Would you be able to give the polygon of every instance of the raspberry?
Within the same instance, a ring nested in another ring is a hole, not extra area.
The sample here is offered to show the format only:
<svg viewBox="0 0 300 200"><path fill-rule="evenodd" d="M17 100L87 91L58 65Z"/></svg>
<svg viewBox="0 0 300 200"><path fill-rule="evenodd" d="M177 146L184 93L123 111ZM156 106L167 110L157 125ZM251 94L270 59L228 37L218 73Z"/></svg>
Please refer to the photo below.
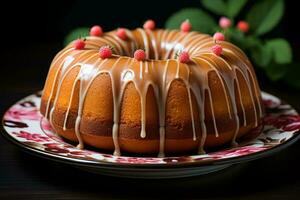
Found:
<svg viewBox="0 0 300 200"><path fill-rule="evenodd" d="M222 50L223 50L221 45L215 44L217 45L215 45L211 47L211 51L216 55L219 56L222 54Z"/></svg>
<svg viewBox="0 0 300 200"><path fill-rule="evenodd" d="M110 47L108 46L104 46L100 48L99 53L100 58L104 59L107 58L111 57L112 55L112 51Z"/></svg>
<svg viewBox="0 0 300 200"><path fill-rule="evenodd" d="M140 49L139 49L135 51L134 54L134 58L139 61L144 61L146 57L146 54L144 50Z"/></svg>
<svg viewBox="0 0 300 200"><path fill-rule="evenodd" d="M224 41L225 39L225 38L224 34L220 32L216 32L213 36L213 39L216 41Z"/></svg>
<svg viewBox="0 0 300 200"><path fill-rule="evenodd" d="M184 51L182 51L179 56L179 61L182 63L188 63L190 60L188 52Z"/></svg>
<svg viewBox="0 0 300 200"><path fill-rule="evenodd" d="M239 21L237 25L237 28L241 31L245 33L249 31L249 27L250 28L248 23L245 21Z"/></svg>
<svg viewBox="0 0 300 200"><path fill-rule="evenodd" d="M119 28L116 33L116 34L119 38L123 40L127 40L128 36L127 37L126 29L124 28Z"/></svg>
<svg viewBox="0 0 300 200"><path fill-rule="evenodd" d="M181 31L184 32L190 32L192 28L192 26L190 22L188 21L190 20L186 20L183 22L182 23L180 27Z"/></svg>
<svg viewBox="0 0 300 200"><path fill-rule="evenodd" d="M155 22L152 20L148 20L144 23L143 28L145 29L154 30L155 28Z"/></svg>
<svg viewBox="0 0 300 200"><path fill-rule="evenodd" d="M74 48L78 50L80 50L84 48L85 46L85 44L84 40L80 39L77 39L74 43Z"/></svg>
<svg viewBox="0 0 300 200"><path fill-rule="evenodd" d="M231 20L226 17L221 17L219 21L219 26L224 29L229 28L231 25Z"/></svg>
<svg viewBox="0 0 300 200"><path fill-rule="evenodd" d="M93 26L90 30L90 35L93 36L102 36L103 35L103 31L101 27L97 25Z"/></svg>

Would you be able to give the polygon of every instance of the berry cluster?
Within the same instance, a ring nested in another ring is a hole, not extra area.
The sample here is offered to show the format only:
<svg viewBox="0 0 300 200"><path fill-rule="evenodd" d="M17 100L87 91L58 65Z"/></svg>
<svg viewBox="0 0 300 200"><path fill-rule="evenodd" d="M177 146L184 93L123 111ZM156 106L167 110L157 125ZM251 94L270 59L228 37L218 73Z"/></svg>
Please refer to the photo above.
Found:
<svg viewBox="0 0 300 200"><path fill-rule="evenodd" d="M224 41L225 37L223 33L217 32L212 36L216 44L210 48L215 55L220 56L222 53L222 46L216 42L220 41ZM102 46L99 51L99 56L103 59L112 57L112 49L108 46ZM103 30L101 26L95 24L90 30L90 36L97 37L101 37L103 34ZM186 33L190 32L192 29L192 25L188 19L181 23L180 28L181 32ZM126 28L118 28L115 34L119 38L124 41L128 40L128 36ZM134 58L139 61L143 61L146 59L146 55L145 50L139 49L134 52ZM187 51L183 51L178 54L178 60L182 63L186 63L190 62L190 57ZM224 29L231 27L231 20L225 17L222 17L219 22L220 27ZM78 38L74 43L74 47L76 50L80 50L84 49L86 44L84 39ZM146 30L154 30L156 27L155 21L149 19L144 23L143 28ZM247 22L241 21L236 25L241 31L246 32L249 30L249 26Z"/></svg>
<svg viewBox="0 0 300 200"><path fill-rule="evenodd" d="M226 17L221 17L219 21L219 25L222 29L226 29L231 27L232 23L230 19ZM248 23L246 21L242 21L242 20L238 22L236 26L239 30L245 33L249 31L250 27Z"/></svg>
<svg viewBox="0 0 300 200"><path fill-rule="evenodd" d="M225 39L225 38L224 34L220 32L216 32L213 36L213 37L215 44L215 45L211 47L211 50L215 55L220 56L222 53L223 49L221 45L217 44L218 41L224 41Z"/></svg>

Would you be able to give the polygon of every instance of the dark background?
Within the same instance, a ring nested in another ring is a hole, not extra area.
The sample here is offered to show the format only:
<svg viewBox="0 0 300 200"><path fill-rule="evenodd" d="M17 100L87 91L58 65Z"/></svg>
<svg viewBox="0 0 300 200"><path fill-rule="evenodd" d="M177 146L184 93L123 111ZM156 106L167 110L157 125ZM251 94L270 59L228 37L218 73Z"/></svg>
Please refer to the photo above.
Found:
<svg viewBox="0 0 300 200"><path fill-rule="evenodd" d="M180 198L192 197L196 198L229 199L299 199L300 193L300 163L297 158L300 147L299 142L287 149L271 157L236 166L219 173L202 177L160 181L139 181L106 177L83 172L67 165L58 164L28 155L22 152L0 136L0 199L16 198L29 199L35 198L40 199L79 199L91 197L100 198L122 198L133 199L166 197L175 195ZM159 27L163 27L165 20L174 12L184 7L200 6L199 0L175 0L123 1L110 0L100 1L77 1L26 1L19 2L11 1L1 5L0 19L1 35L0 49L1 53L0 76L0 112L1 116L6 109L16 101L25 96L42 89L50 63L55 54L62 48L63 37L73 28L81 26L91 26L99 23L106 31L121 26L132 28L142 25L144 21L150 18L154 19ZM295 1L286 1L286 12L279 26L271 33L264 37L284 37L289 40L293 48L294 60L299 61L300 31L298 27L299 9ZM259 73L259 80L262 90L272 93L286 100L299 110L300 106L300 92L287 86L283 83L272 83Z"/></svg>
<svg viewBox="0 0 300 200"><path fill-rule="evenodd" d="M0 93L9 92L20 87L25 90L34 91L41 89L43 85L50 63L55 54L63 47L63 38L68 32L74 28L82 26L91 26L95 24L99 24L103 27L105 31L111 30L121 26L132 28L142 26L143 22L149 18L155 19L158 27L163 27L166 20L172 13L185 7L201 6L199 0L156 0L140 1L108 0L102 1L90 0L62 1L55 0L51 1L22 1L18 2L10 1L6 4L2 6L1 19L1 39L1 58L0 77ZM294 50L294 60L299 61L300 33L298 18L298 7L295 1L290 0L286 2L286 12L280 24L270 33L264 36L265 38L272 37L284 37L288 39ZM262 87L267 86L271 84L277 87L282 87L282 83L276 84L270 83L263 75L260 79ZM244 8L244 12L248 10L249 6ZM241 15L239 19L244 19Z"/></svg>

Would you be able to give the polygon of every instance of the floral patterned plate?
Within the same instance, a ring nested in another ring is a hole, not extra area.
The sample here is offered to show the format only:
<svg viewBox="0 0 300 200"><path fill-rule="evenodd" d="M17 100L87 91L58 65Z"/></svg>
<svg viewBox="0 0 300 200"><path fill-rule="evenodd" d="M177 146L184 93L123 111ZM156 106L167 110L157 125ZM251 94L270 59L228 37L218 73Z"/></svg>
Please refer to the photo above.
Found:
<svg viewBox="0 0 300 200"><path fill-rule="evenodd" d="M263 127L253 130L251 135L257 136L253 139L248 138L247 142L240 143L239 147L218 150L202 155L198 155L158 158L156 157L144 157L116 156L91 150L83 150L77 149L74 145L67 143L61 138L53 132L47 120L43 118L39 111L40 99L40 92L29 96L21 100L14 105L4 114L3 121L4 135L15 144L30 153L46 158L67 163L85 170L91 171L106 175L139 178L169 178L193 176L210 173L219 170L223 169L233 164L248 161L266 156L278 151L288 146L296 141L300 136L298 131L300 128L300 116L293 108L276 97L266 93L262 93L264 102L266 109L266 115L263 120Z"/></svg>

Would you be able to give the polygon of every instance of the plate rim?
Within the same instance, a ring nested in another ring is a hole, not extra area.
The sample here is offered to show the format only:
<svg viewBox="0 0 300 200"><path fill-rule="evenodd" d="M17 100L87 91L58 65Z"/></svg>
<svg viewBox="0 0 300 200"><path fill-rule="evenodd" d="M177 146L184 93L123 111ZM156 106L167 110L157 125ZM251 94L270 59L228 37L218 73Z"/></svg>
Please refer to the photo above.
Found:
<svg viewBox="0 0 300 200"><path fill-rule="evenodd" d="M32 95L38 95L40 91L39 92L33 93L22 98L18 101L13 104L3 113L2 119L1 132L4 138L16 146L21 150L26 152L32 155L40 157L46 159L56 161L63 163L68 164L79 166L83 166L95 168L123 168L150 169L154 169L158 167L163 168L181 168L183 167L188 168L201 167L205 167L213 165L229 165L236 164L244 162L248 162L254 160L266 157L271 155L282 150L295 143L300 139L300 130L296 131L290 139L278 145L261 151L235 157L224 158L220 160L212 160L210 159L199 162L195 161L187 162L181 162L159 163L150 163L152 164L144 163L118 163L99 161L85 160L77 158L72 158L62 155L58 155L52 152L49 152L39 149L33 147L16 140L5 130L4 125L4 115L16 104L26 98ZM266 94L276 98L280 99L281 102L287 102L280 98L267 92L261 91L262 94ZM292 105L288 104L289 105L298 113L296 109ZM165 157L168 158L172 158L176 156Z"/></svg>

